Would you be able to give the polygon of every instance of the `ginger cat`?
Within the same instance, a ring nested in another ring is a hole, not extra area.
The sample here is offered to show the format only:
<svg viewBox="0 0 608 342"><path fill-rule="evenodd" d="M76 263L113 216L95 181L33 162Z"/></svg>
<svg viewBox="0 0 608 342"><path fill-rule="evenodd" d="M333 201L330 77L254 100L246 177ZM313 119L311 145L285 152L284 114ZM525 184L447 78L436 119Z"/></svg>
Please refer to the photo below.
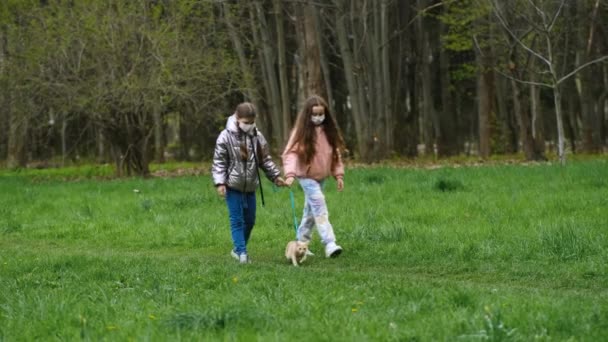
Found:
<svg viewBox="0 0 608 342"><path fill-rule="evenodd" d="M291 241L286 245L285 255L287 259L291 261L294 266L297 266L303 262L306 258L306 253L308 249L309 242Z"/></svg>

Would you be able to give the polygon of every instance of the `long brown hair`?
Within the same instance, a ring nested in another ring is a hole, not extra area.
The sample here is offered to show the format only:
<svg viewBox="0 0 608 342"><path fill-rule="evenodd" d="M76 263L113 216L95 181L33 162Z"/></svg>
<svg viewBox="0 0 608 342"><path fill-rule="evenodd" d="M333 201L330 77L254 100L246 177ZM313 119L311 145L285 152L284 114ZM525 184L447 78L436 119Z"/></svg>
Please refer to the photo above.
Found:
<svg viewBox="0 0 608 342"><path fill-rule="evenodd" d="M237 125L237 129L241 137L240 152L241 157L243 161L248 160L248 152L246 144L246 137L239 127L238 120L243 118L248 119L255 119L256 115L256 110L254 105L248 102L244 102L237 105L235 113L237 119L234 123Z"/></svg>
<svg viewBox="0 0 608 342"><path fill-rule="evenodd" d="M300 162L307 164L311 162L316 152L315 145L316 138L315 129L316 125L311 120L312 112L312 108L316 106L324 106L325 118L322 124L324 130L328 141L333 151L333 155L332 166L339 160L340 153L344 148L344 141L339 128L334 117L330 112L326 101L321 97L317 95L312 95L305 101L301 110L298 114L293 131L293 137L290 141L292 145L287 147L291 148L296 144L300 145L297 152Z"/></svg>

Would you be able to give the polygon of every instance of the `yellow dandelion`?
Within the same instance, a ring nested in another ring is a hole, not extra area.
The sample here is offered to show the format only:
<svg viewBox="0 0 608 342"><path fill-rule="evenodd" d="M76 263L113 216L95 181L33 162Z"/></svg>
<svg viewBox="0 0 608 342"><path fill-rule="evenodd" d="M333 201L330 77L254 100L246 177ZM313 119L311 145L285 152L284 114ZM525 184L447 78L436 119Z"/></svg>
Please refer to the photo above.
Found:
<svg viewBox="0 0 608 342"><path fill-rule="evenodd" d="M238 281L238 276L237 278L236 276L232 278L232 282L236 284Z"/></svg>
<svg viewBox="0 0 608 342"><path fill-rule="evenodd" d="M354 313L358 312L358 309L357 308L353 308L351 309L352 313Z"/></svg>
<svg viewBox="0 0 608 342"><path fill-rule="evenodd" d="M155 320L158 318L153 314L149 314L148 318L149 317L151 320Z"/></svg>

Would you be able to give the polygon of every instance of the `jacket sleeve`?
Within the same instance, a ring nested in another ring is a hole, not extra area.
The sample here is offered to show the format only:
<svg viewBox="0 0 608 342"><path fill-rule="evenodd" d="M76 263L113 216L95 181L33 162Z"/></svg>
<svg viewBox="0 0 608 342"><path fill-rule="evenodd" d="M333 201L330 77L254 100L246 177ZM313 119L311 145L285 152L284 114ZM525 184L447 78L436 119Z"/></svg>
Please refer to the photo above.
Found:
<svg viewBox="0 0 608 342"><path fill-rule="evenodd" d="M226 184L227 179L227 173L229 162L228 142L227 135L227 131L223 130L218 137L216 142L213 159L212 170L212 174L213 182L215 186Z"/></svg>
<svg viewBox="0 0 608 342"><path fill-rule="evenodd" d="M338 155L338 159L332 170L332 175L337 179L343 178L344 176L344 166L341 155L340 151L339 150L337 151Z"/></svg>
<svg viewBox="0 0 608 342"><path fill-rule="evenodd" d="M296 177L297 171L297 167L298 157L297 153L298 145L293 143L294 136L294 132L292 131L290 138L282 155L282 159L284 172L286 178L292 177Z"/></svg>
<svg viewBox="0 0 608 342"><path fill-rule="evenodd" d="M259 131L257 134L257 141L261 149L261 150L258 156L258 161L259 165L264 171L266 176L269 180L274 181L280 174L280 170L273 161L271 156L269 147L267 142L263 135Z"/></svg>

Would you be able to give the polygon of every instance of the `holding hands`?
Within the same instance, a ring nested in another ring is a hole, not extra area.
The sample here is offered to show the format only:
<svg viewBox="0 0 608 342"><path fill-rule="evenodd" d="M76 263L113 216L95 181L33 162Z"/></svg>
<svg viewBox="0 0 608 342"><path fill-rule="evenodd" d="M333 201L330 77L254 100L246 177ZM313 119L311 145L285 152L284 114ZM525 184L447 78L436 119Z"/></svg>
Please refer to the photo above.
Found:
<svg viewBox="0 0 608 342"><path fill-rule="evenodd" d="M293 177L288 177L285 181L285 186L290 187L293 183L295 178Z"/></svg>
<svg viewBox="0 0 608 342"><path fill-rule="evenodd" d="M343 178L338 178L337 181L337 188L338 192L339 192L343 191L344 187L344 182ZM288 177L284 182L284 186L291 187L291 186L293 183L295 178L293 177Z"/></svg>
<svg viewBox="0 0 608 342"><path fill-rule="evenodd" d="M286 181L281 177L277 177L274 181L274 185L281 187L290 186L293 181L293 177L290 178L289 186ZM225 198L226 194L226 185L222 184L216 186L216 190L218 195L223 198Z"/></svg>
<svg viewBox="0 0 608 342"><path fill-rule="evenodd" d="M277 186L282 187L288 186L286 184L286 182L283 178L279 176L274 180L274 184Z"/></svg>

